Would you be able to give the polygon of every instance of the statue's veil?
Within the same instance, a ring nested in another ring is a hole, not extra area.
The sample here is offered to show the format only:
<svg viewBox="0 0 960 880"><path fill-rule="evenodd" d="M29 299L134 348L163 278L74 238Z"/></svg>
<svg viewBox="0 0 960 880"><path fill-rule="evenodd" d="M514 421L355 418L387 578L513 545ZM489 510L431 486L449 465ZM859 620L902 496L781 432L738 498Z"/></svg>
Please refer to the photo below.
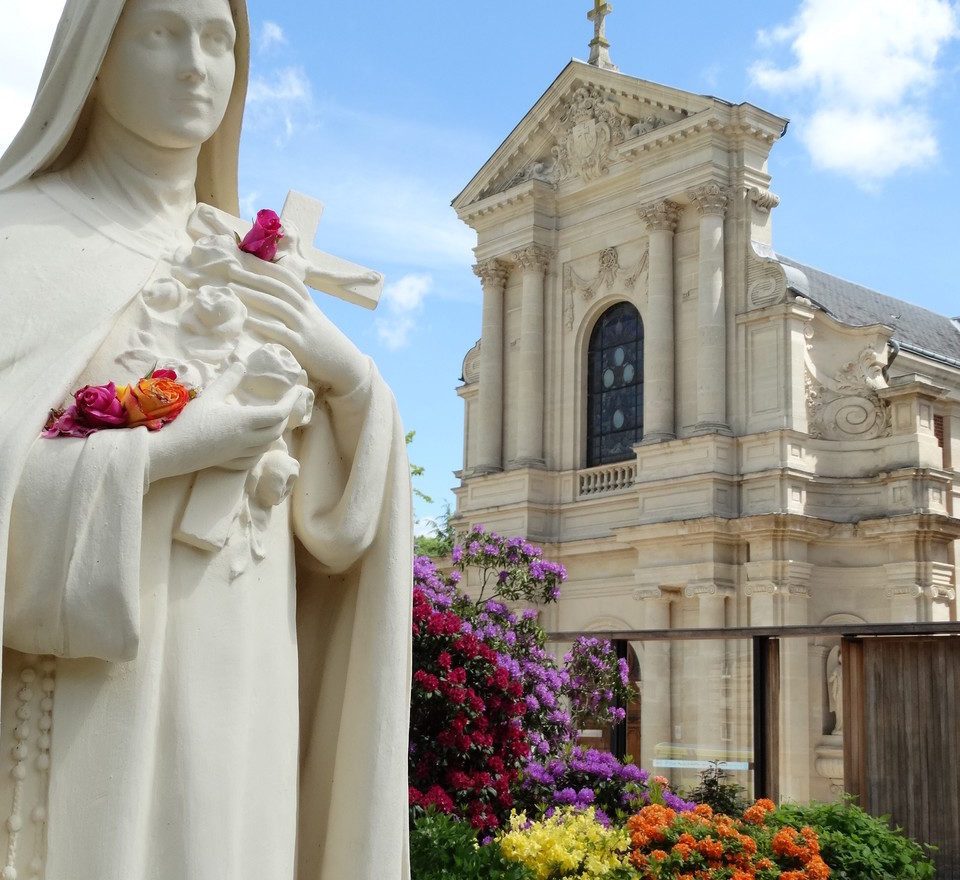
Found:
<svg viewBox="0 0 960 880"><path fill-rule="evenodd" d="M39 174L60 169L69 164L82 147L89 122L88 98L126 0L68 0L57 28L31 111L19 132L0 159L0 192ZM234 214L238 213L237 175L239 142L249 65L249 27L245 0L229 0L237 32L235 80L229 104L219 130L201 147L196 185L197 199Z"/></svg>

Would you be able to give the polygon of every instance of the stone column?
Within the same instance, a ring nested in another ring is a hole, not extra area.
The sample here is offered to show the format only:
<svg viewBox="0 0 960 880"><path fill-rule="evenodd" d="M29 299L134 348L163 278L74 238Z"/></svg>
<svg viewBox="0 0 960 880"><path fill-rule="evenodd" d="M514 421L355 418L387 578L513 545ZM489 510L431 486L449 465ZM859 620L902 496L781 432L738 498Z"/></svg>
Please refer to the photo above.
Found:
<svg viewBox="0 0 960 880"><path fill-rule="evenodd" d="M674 273L673 239L679 215L679 206L667 199L639 209L639 214L649 231L648 277L649 281L648 308L644 315L643 414L643 443L651 443L674 439L675 390Z"/></svg>
<svg viewBox="0 0 960 880"><path fill-rule="evenodd" d="M702 747L714 748L723 747L723 724L726 719L726 697L723 690L723 671L725 655L725 641L718 639L709 639L697 643L699 685L695 703L697 727L695 737L688 737ZM697 597L699 606L697 627L707 629L725 627L725 606L727 591L709 582L687 585L686 594Z"/></svg>
<svg viewBox="0 0 960 880"><path fill-rule="evenodd" d="M728 198L723 188L716 184L707 184L687 193L700 212L699 266L697 400L697 433L729 432L726 411L726 323L724 285L724 216Z"/></svg>
<svg viewBox="0 0 960 880"><path fill-rule="evenodd" d="M480 262L473 267L473 271L481 280L483 291L482 330L479 369L479 415L475 429L478 433L477 456L474 471L478 473L496 472L502 469L503 408L503 297L508 275L508 266L497 258Z"/></svg>
<svg viewBox="0 0 960 880"><path fill-rule="evenodd" d="M669 777L670 773L664 770L652 770L657 744L673 742L671 704L671 647L669 641L649 641L643 645L641 675L641 750L638 759L642 767ZM652 630L670 630L670 598L657 590L637 590L634 595L642 601L643 629Z"/></svg>
<svg viewBox="0 0 960 880"><path fill-rule="evenodd" d="M519 415L516 464L520 466L544 466L543 424L544 420L544 277L551 255L548 249L532 244L514 253L513 257L522 273L521 321L519 371L518 408Z"/></svg>

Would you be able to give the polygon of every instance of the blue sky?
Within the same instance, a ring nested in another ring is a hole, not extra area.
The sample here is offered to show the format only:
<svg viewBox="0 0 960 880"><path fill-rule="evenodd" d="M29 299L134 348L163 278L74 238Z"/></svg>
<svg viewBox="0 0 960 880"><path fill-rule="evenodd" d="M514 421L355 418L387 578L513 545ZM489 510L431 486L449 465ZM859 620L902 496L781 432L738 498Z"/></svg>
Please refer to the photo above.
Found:
<svg viewBox="0 0 960 880"><path fill-rule="evenodd" d="M384 272L388 282L380 308L372 313L322 297L320 303L362 349L372 354L396 393L405 425L417 432L410 457L427 470L419 485L436 503L417 505L421 518L439 512L462 462L462 405L455 393L463 357L479 336L481 290L471 270L473 233L459 222L449 204L573 56L586 60L593 26L586 20L589 0L502 0L441 4L431 2L283 3L249 0L253 39L251 87L241 153L240 191L245 212L279 206L290 187L313 195L326 203L317 246ZM945 314L959 315L960 193L960 3L939 0L793 0L661 3L615 0L606 26L613 61L627 74L734 102L747 101L791 120L787 134L773 149L769 168L781 203L774 213L774 245L780 253ZM0 37L0 148L11 138L27 108L63 0L16 4Z"/></svg>

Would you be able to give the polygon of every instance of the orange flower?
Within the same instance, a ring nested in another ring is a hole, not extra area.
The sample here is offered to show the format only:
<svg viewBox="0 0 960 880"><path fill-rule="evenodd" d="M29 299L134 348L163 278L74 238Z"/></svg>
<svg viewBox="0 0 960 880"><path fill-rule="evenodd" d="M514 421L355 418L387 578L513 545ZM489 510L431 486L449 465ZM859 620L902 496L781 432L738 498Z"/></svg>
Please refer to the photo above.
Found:
<svg viewBox="0 0 960 880"><path fill-rule="evenodd" d="M753 824L762 824L767 813L773 811L775 807L774 803L768 799L764 798L758 800L744 812L744 819Z"/></svg>
<svg viewBox="0 0 960 880"><path fill-rule="evenodd" d="M806 872L810 880L827 880L831 874L830 869L820 856L814 855L806 865Z"/></svg>
<svg viewBox="0 0 960 880"><path fill-rule="evenodd" d="M696 815L708 819L713 817L713 812L711 807L707 804L698 804L692 812Z"/></svg>
<svg viewBox="0 0 960 880"><path fill-rule="evenodd" d="M709 836L697 842L696 848L699 852L709 859L720 859L723 854L724 848L722 843Z"/></svg>
<svg viewBox="0 0 960 880"><path fill-rule="evenodd" d="M688 844L677 842L672 849L672 853L677 856L682 860L688 859L693 851L693 848Z"/></svg>
<svg viewBox="0 0 960 880"><path fill-rule="evenodd" d="M791 827L785 826L778 831L774 836L771 843L773 851L776 855L792 857L799 855L801 848L796 845L797 831Z"/></svg>
<svg viewBox="0 0 960 880"><path fill-rule="evenodd" d="M176 418L186 404L195 394L169 376L172 371L156 371L167 375L146 377L131 385L116 387L117 396L128 416L128 427L144 425L150 430L158 430L163 424Z"/></svg>
<svg viewBox="0 0 960 880"><path fill-rule="evenodd" d="M655 849L651 851L650 856L652 859L661 860L665 860L667 857L667 853L664 851L659 849Z"/></svg>

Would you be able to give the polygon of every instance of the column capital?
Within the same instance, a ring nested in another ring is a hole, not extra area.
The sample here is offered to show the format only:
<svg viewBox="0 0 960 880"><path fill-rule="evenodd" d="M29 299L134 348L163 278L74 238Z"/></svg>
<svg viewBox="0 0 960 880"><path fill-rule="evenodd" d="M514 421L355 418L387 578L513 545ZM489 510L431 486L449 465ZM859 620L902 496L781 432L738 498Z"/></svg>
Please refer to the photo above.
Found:
<svg viewBox="0 0 960 880"><path fill-rule="evenodd" d="M512 259L525 271L537 270L542 273L546 271L554 255L554 250L537 244L531 244L512 252Z"/></svg>
<svg viewBox="0 0 960 880"><path fill-rule="evenodd" d="M492 258L477 262L472 268L475 275L480 279L483 286L490 284L495 285L502 289L505 287L509 274L509 265L500 258Z"/></svg>
<svg viewBox="0 0 960 880"><path fill-rule="evenodd" d="M678 222L681 210L680 206L671 200L664 199L638 208L638 215L645 223L649 231L665 231L674 232Z"/></svg>
<svg viewBox="0 0 960 880"><path fill-rule="evenodd" d="M727 189L715 183L709 183L688 191L688 196L696 205L701 216L710 215L724 215L729 199Z"/></svg>

